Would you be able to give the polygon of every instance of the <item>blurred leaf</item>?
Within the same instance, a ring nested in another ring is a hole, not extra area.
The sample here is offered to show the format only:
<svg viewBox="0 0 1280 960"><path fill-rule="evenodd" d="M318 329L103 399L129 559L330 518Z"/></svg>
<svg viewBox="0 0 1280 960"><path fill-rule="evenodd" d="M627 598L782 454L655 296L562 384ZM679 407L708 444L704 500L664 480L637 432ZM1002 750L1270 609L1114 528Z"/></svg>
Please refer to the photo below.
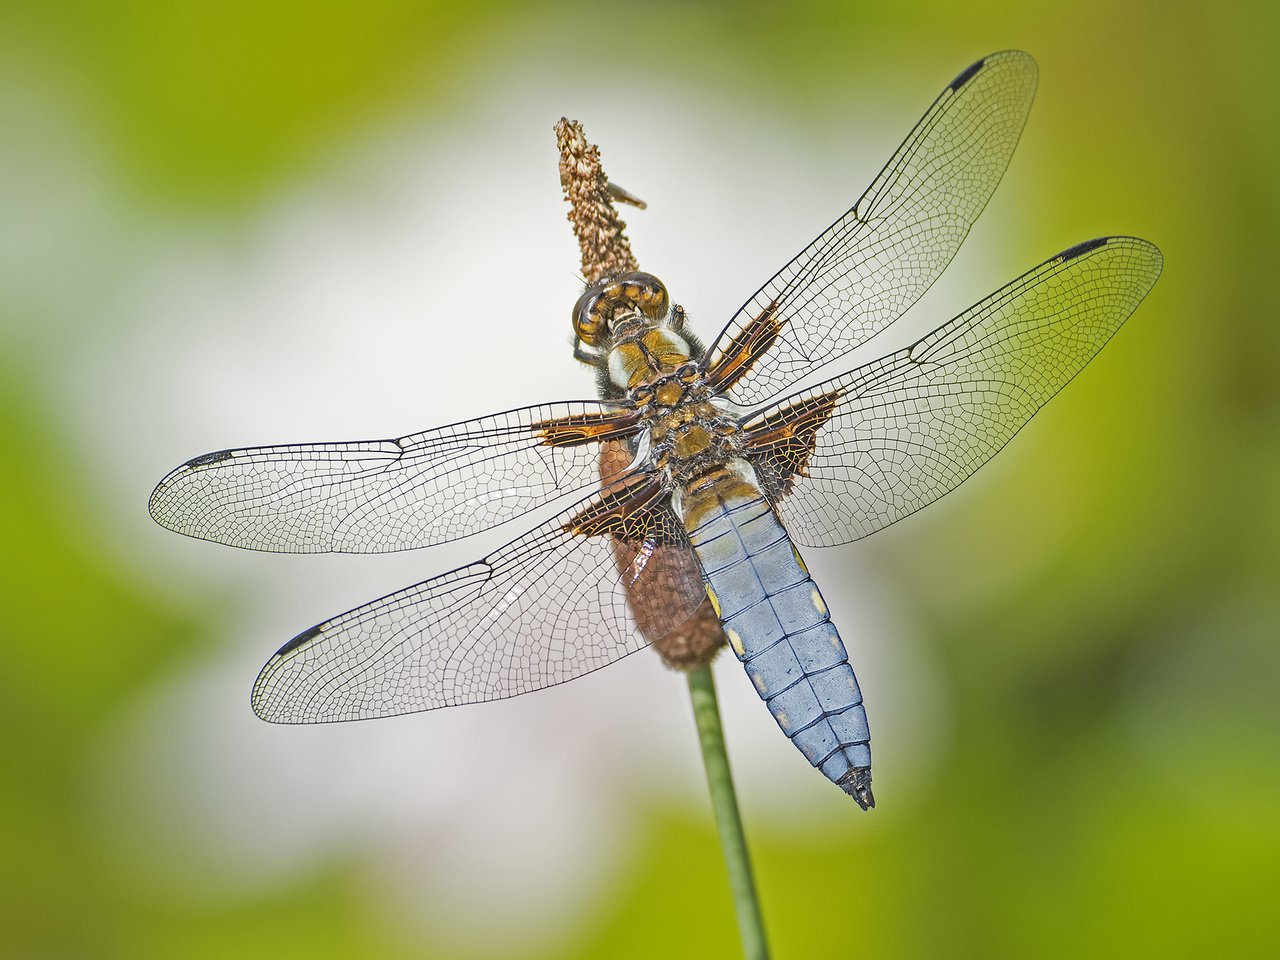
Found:
<svg viewBox="0 0 1280 960"><path fill-rule="evenodd" d="M225 3L110 0L96 4L32 5L11 17L56 51L54 55L75 77L92 109L91 123L106 133L138 195L152 200L222 206L255 196L368 114L418 89L436 91L464 56L486 19L504 6L500 3L451 4L388 0L366 4L236 0Z"/></svg>

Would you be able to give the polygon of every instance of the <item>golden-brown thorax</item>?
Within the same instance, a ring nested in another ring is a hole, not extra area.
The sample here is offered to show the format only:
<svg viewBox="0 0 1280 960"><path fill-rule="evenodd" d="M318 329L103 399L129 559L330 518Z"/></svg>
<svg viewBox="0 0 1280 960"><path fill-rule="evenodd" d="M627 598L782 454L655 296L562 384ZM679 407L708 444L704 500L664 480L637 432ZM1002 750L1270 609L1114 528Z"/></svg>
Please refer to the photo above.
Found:
<svg viewBox="0 0 1280 960"><path fill-rule="evenodd" d="M630 273L598 281L586 290L575 307L575 331L585 350L581 356L602 370L612 390L632 404L639 422L649 429L650 457L663 475L668 489L681 488L692 480L741 455L743 443L738 419L710 401L716 389L703 366L701 348L683 329L684 312L672 303L661 281L649 274Z"/></svg>

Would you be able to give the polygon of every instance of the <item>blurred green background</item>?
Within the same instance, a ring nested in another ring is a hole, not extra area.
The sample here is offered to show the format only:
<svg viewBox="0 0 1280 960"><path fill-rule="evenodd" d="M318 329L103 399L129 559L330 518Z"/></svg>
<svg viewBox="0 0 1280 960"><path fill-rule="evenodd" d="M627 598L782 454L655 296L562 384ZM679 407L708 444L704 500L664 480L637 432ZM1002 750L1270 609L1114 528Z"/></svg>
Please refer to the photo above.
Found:
<svg viewBox="0 0 1280 960"><path fill-rule="evenodd" d="M1274 294L1279 210L1277 13L1265 3L882 4L838 3L193 3L108 0L93 4L4 3L0 23L0 409L6 453L1 461L0 954L6 957L735 957L738 943L681 684L641 655L579 683L517 701L349 728L281 731L252 720L246 697L256 666L298 628L439 568L433 558L263 558L177 538L149 523L145 496L167 469L204 449L259 442L402 433L496 408L591 393L566 346L577 258L560 202L551 125L563 113L583 120L615 178L651 203L628 217L642 266L662 274L706 335L784 260L851 203L939 89L972 59L1006 46L1028 49L1041 63L1040 95L1007 180L915 329L928 328L1050 254L1088 236L1129 231L1161 245L1167 269L1152 295L1092 367L962 493L862 544L810 558L853 650L878 738L877 811L863 816L791 754L730 665L718 673L768 927L777 957L1280 957L1280 384Z"/></svg>

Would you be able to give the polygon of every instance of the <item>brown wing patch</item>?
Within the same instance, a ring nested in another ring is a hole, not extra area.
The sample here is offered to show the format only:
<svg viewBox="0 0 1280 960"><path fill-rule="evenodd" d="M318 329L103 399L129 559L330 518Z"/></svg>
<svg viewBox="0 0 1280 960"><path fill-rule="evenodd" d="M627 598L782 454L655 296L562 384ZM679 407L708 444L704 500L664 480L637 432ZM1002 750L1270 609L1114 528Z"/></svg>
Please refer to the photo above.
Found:
<svg viewBox="0 0 1280 960"><path fill-rule="evenodd" d="M772 347L782 329L782 323L777 318L779 303L774 301L747 325L740 330L725 346L707 372L707 383L717 392L726 391L749 372L754 363Z"/></svg>
<svg viewBox="0 0 1280 960"><path fill-rule="evenodd" d="M644 474L636 474L608 487L602 495L572 517L565 525L566 530L584 536L612 536L625 542L635 543L662 536L665 528L670 529L670 510L664 503L666 496L658 479Z"/></svg>
<svg viewBox="0 0 1280 960"><path fill-rule="evenodd" d="M831 416L843 395L842 389L807 397L787 407L748 424L745 430L747 458L765 475L772 495L783 496L789 492L795 476L807 476L807 464L816 444L817 434Z"/></svg>
<svg viewBox="0 0 1280 960"><path fill-rule="evenodd" d="M546 446L570 446L621 439L635 432L641 419L640 411L624 410L601 413L580 414L556 419L539 421L531 424L530 429L540 434Z"/></svg>

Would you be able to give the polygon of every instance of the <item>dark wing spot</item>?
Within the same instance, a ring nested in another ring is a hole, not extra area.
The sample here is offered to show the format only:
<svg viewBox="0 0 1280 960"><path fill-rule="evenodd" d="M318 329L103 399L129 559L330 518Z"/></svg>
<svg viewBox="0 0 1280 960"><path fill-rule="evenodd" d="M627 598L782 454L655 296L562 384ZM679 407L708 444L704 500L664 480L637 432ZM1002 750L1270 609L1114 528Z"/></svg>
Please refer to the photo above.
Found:
<svg viewBox="0 0 1280 960"><path fill-rule="evenodd" d="M312 640L321 635L322 631L321 625L316 625L304 631L284 644L275 654L276 657L280 657L297 649Z"/></svg>
<svg viewBox="0 0 1280 960"><path fill-rule="evenodd" d="M985 59L978 61L971 65L959 74L951 83L949 88L954 92L957 92L973 78L985 65Z"/></svg>
<svg viewBox="0 0 1280 960"><path fill-rule="evenodd" d="M202 467L233 458L233 452L230 450L222 450L198 456L188 461L184 466L191 467Z"/></svg>
<svg viewBox="0 0 1280 960"><path fill-rule="evenodd" d="M1069 248L1058 255L1058 259L1064 263L1091 251L1106 245L1110 239L1105 237L1090 240L1079 243Z"/></svg>

